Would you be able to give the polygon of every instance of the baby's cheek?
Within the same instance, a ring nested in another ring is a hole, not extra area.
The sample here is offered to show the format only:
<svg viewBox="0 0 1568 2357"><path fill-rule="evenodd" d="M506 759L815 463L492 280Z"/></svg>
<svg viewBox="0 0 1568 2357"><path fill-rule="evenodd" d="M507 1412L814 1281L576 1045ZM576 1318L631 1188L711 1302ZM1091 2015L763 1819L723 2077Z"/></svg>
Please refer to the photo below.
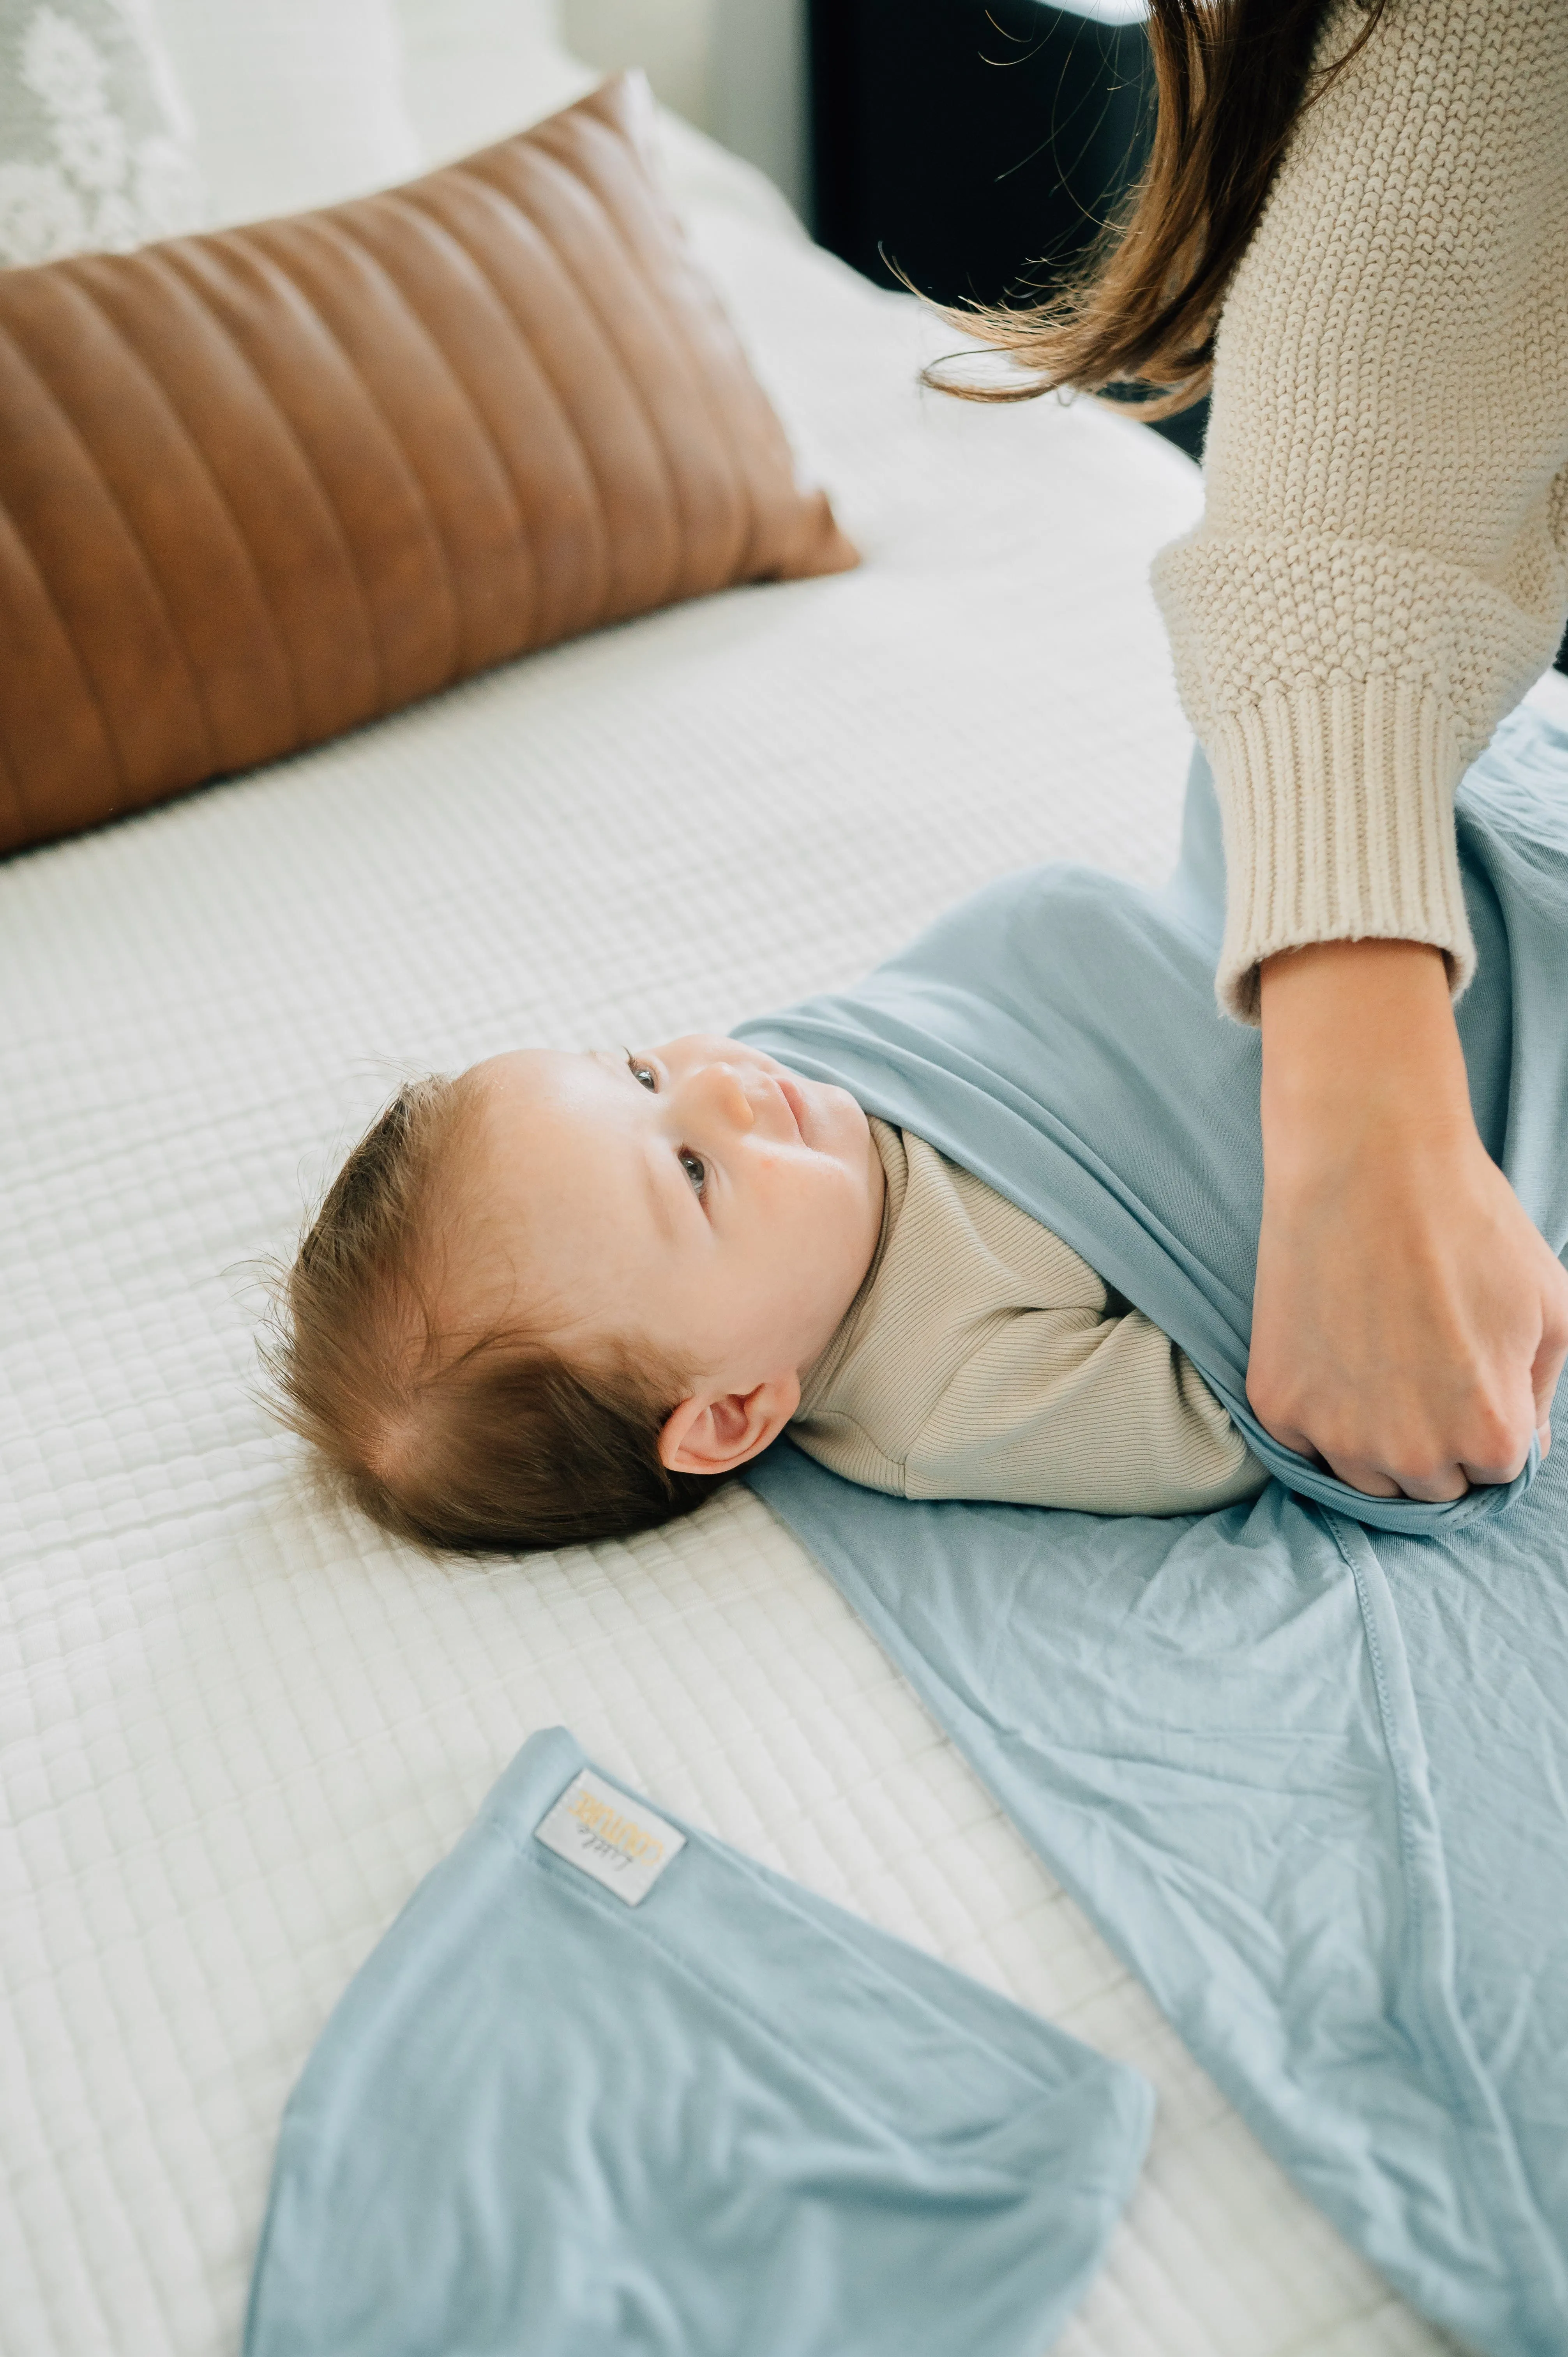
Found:
<svg viewBox="0 0 1568 2357"><path fill-rule="evenodd" d="M783 1249L787 1236L793 1247L804 1241L814 1242L824 1222L832 1220L832 1208L824 1203L822 1173L812 1168L800 1153L783 1146L759 1146L754 1170L755 1196L770 1236Z"/></svg>

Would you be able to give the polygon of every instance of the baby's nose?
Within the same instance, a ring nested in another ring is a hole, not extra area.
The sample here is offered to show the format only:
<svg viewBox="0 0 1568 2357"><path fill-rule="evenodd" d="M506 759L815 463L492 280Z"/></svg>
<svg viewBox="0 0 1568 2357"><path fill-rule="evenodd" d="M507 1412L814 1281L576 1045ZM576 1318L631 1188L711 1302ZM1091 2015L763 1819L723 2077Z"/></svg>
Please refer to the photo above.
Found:
<svg viewBox="0 0 1568 2357"><path fill-rule="evenodd" d="M747 1131L754 1125L757 1115L746 1075L735 1066L726 1064L723 1067L732 1095L731 1116L737 1127Z"/></svg>
<svg viewBox="0 0 1568 2357"><path fill-rule="evenodd" d="M756 1124L756 1113L743 1071L735 1065L717 1059L704 1069L703 1080L709 1103L725 1119L741 1131L748 1130Z"/></svg>

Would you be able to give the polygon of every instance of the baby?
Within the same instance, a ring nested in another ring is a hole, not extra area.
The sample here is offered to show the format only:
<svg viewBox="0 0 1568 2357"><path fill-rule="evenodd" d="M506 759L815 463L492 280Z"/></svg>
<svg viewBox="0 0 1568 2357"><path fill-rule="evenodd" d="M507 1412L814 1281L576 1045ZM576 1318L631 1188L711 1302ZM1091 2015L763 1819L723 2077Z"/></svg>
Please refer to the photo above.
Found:
<svg viewBox="0 0 1568 2357"><path fill-rule="evenodd" d="M1257 1493L1267 1476L1186 1355L1049 1231L912 1135L868 1117L854 1097L731 1039L692 1036L648 1050L503 1053L459 1076L405 1086L353 1151L328 1194L284 1287L272 1363L286 1420L320 1448L381 1525L441 1547L522 1549L628 1534L686 1510L781 1433L848 1480L908 1497L990 1499L1122 1513L1201 1511Z"/></svg>

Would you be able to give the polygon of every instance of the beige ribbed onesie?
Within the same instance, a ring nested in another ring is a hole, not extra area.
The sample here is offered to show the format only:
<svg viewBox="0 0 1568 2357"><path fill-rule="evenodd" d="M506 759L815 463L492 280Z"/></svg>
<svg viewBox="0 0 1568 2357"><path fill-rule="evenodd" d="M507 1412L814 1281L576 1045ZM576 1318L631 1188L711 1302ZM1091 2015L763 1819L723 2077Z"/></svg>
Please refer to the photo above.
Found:
<svg viewBox="0 0 1568 2357"><path fill-rule="evenodd" d="M1568 0L1390 0L1361 53L1297 122L1257 230L1235 274L1219 326L1202 522L1157 559L1155 576L1189 718L1211 758L1224 821L1230 910L1218 982L1223 1006L1255 1020L1258 963L1278 950L1318 940L1377 936L1432 942L1446 952L1456 988L1469 980L1475 955L1461 895L1452 813L1455 783L1509 708L1552 661L1568 606ZM1367 21L1354 0L1339 0L1326 17L1318 62L1343 55Z"/></svg>
<svg viewBox="0 0 1568 2357"><path fill-rule="evenodd" d="M865 1281L805 1386L790 1437L828 1468L862 1485L912 1498L982 1499L1123 1513L1200 1511L1256 1494L1268 1477L1185 1354L1141 1313L1113 1303L1096 1274L1056 1235L918 1138L873 1119L871 1128L888 1180L881 1238Z"/></svg>

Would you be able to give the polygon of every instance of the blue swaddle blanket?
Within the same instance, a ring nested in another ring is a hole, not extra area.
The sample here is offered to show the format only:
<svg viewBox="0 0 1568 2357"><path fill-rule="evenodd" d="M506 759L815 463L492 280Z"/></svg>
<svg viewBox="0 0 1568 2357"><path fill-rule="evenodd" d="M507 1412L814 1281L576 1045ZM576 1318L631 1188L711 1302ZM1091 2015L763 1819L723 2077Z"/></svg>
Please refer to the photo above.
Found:
<svg viewBox="0 0 1568 2357"><path fill-rule="evenodd" d="M1190 780L1181 868L1159 896L1079 868L1035 870L983 890L859 986L746 1027L741 1035L922 1136L1052 1228L1186 1349L1277 1475L1255 1503L1204 1517L1107 1519L989 1504L912 1503L853 1488L784 1443L749 1475L811 1547L1039 1850L1145 1980L1191 2046L1306 2191L1414 2304L1497 2357L1560 2357L1568 2344L1568 1438L1511 1485L1445 1505L1367 1500L1278 1447L1251 1418L1243 1393L1262 1183L1258 1037L1219 1018L1211 992L1224 905L1219 813L1201 755ZM1462 871L1481 965L1458 1017L1480 1134L1556 1252L1568 1241L1568 734L1520 712L1466 777L1457 808Z"/></svg>
<svg viewBox="0 0 1568 2357"><path fill-rule="evenodd" d="M286 2108L252 2292L245 2357L1039 2357L1086 2287L1141 2165L1154 2105L1145 2083L1035 2017L612 1785L559 1728L528 1742L452 1854L426 1878L336 2008Z"/></svg>

